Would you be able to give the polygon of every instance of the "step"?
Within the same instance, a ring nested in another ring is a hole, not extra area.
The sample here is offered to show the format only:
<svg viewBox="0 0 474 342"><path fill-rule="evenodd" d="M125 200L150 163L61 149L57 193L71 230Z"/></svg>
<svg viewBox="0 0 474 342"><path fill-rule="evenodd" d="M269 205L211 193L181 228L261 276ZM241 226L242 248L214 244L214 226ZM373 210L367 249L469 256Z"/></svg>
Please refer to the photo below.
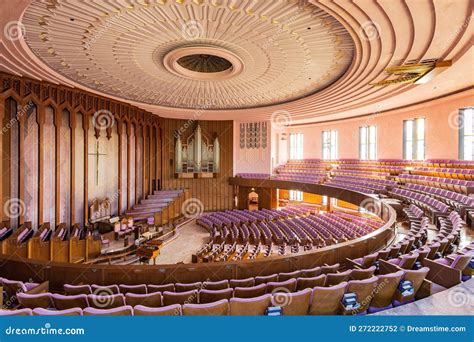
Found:
<svg viewBox="0 0 474 342"><path fill-rule="evenodd" d="M149 203L170 203L174 201L176 199L170 198L148 198L140 201L140 202Z"/></svg>

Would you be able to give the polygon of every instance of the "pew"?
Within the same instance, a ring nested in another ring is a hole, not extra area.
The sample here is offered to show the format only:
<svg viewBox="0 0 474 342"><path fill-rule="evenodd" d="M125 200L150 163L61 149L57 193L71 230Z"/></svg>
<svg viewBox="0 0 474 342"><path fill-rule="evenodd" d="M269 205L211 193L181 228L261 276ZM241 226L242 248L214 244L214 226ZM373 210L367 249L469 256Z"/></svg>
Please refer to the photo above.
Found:
<svg viewBox="0 0 474 342"><path fill-rule="evenodd" d="M49 223L44 223L39 227L37 231L32 238L28 240L28 258L32 259L49 261L51 260L51 256L50 239L52 234L52 230Z"/></svg>
<svg viewBox="0 0 474 342"><path fill-rule="evenodd" d="M60 223L56 228L53 234L51 241L51 257L52 261L63 262L69 262L70 249L70 245L67 239L67 228L65 223Z"/></svg>
<svg viewBox="0 0 474 342"><path fill-rule="evenodd" d="M20 226L5 242L3 246L4 249L2 254L21 256L19 257L28 258L27 241L33 236L34 232L32 228L32 222L26 222Z"/></svg>

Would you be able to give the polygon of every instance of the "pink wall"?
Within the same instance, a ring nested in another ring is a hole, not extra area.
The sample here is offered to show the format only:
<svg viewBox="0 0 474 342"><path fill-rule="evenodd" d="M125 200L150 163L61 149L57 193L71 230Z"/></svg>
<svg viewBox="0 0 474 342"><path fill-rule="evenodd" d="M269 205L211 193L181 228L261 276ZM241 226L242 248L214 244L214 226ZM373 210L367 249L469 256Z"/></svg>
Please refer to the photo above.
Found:
<svg viewBox="0 0 474 342"><path fill-rule="evenodd" d="M322 143L321 132L325 130L334 129L338 130L338 158L359 158L358 130L361 125L377 125L377 148L378 158L403 158L403 120L419 117L426 117L426 134L425 138L426 148L425 159L447 158L458 159L458 140L457 113L460 108L474 106L474 91L471 89L458 94L405 108L382 113L378 113L358 119L352 119L331 123L315 124L289 128L288 132L300 132L304 134L304 158L321 158ZM280 151L280 160L283 157Z"/></svg>
<svg viewBox="0 0 474 342"><path fill-rule="evenodd" d="M234 143L233 147L234 171L234 175L237 173L271 173L271 126L268 122L267 129L267 143L266 148L240 148L240 124L243 122L235 122L234 120L233 127L234 132L233 137Z"/></svg>

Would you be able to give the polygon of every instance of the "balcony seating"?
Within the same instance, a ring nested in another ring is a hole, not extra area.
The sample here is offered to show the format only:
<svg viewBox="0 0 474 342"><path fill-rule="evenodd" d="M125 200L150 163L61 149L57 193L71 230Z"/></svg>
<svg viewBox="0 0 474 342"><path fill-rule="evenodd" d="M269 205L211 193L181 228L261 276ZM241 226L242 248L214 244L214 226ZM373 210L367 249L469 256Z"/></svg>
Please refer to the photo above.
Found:
<svg viewBox="0 0 474 342"><path fill-rule="evenodd" d="M332 286L337 285L343 282L347 282L349 279L352 272L352 270L347 270L343 272L334 273L330 273L326 274L326 279L325 286Z"/></svg>
<svg viewBox="0 0 474 342"><path fill-rule="evenodd" d="M392 308L392 300L397 290L398 286L404 275L404 271L399 271L397 272L378 276L377 289L374 293L374 297L371 302L367 312L372 313L381 311L387 309Z"/></svg>
<svg viewBox="0 0 474 342"><path fill-rule="evenodd" d="M223 300L205 304L184 304L182 307L182 314L185 316L193 316L197 315L202 316L210 315L215 316L224 316L229 314L229 305L227 300L223 299Z"/></svg>
<svg viewBox="0 0 474 342"><path fill-rule="evenodd" d="M176 304L166 306L157 308L152 307L148 307L140 305L134 307L134 315L139 316L173 316L182 315L181 306L182 305Z"/></svg>
<svg viewBox="0 0 474 342"><path fill-rule="evenodd" d="M407 296L403 296L403 294L399 291L396 292L394 298L393 296L392 304L394 307L402 305L414 301L417 294L430 269L428 267L424 267L418 270L406 270L403 279L411 282L413 289L413 293Z"/></svg>
<svg viewBox="0 0 474 342"><path fill-rule="evenodd" d="M147 292L147 288L145 284L137 285L125 285L121 284L120 283L119 288L120 293L127 294L125 293L142 294L146 294Z"/></svg>
<svg viewBox="0 0 474 342"><path fill-rule="evenodd" d="M229 301L230 311L230 315L236 315L240 316L251 315L264 315L267 309L271 303L272 297L269 293L261 296L253 298L231 298Z"/></svg>
<svg viewBox="0 0 474 342"><path fill-rule="evenodd" d="M267 282L266 287L266 292L268 293L272 293L280 291L280 292L286 290L285 292L287 291L292 292L296 291L297 280L294 277L293 279L289 279L285 281L273 282Z"/></svg>
<svg viewBox="0 0 474 342"><path fill-rule="evenodd" d="M315 277L321 274L321 267L318 266L310 269L302 269L300 275L300 277L304 277L308 278Z"/></svg>
<svg viewBox="0 0 474 342"><path fill-rule="evenodd" d="M32 310L27 308L23 309L9 310L4 310L0 309L0 316L31 316L32 314Z"/></svg>
<svg viewBox="0 0 474 342"><path fill-rule="evenodd" d="M401 256L397 258L388 260L388 262L398 266L401 268L406 269L411 269L416 261L417 261L419 254L415 252L412 254L406 254Z"/></svg>
<svg viewBox="0 0 474 342"><path fill-rule="evenodd" d="M8 312L0 311L0 315L16 314L61 315L73 314L122 315L149 315L258 314L263 315L269 306L281 306L284 315L303 314L359 314L370 313L405 304L424 297L437 290L450 287L467 279L467 270L473 254L474 244L458 249L464 223L459 213L451 209L473 204L471 198L454 191L439 191L431 186L413 184L400 188L395 188L390 191L411 205L403 209L409 224L409 231L402 240L379 251L353 260L347 259L347 270L341 272L339 264L318 266L313 268L249 278L159 285L147 284L131 285L123 284L103 286L99 285L64 285L65 295L47 292L18 294L19 305L24 308ZM360 237L380 227L380 222L341 212L316 215L306 206L296 206L280 210L261 210L254 212L233 210L204 216L200 219L219 243L212 261L221 258L224 253L254 250L248 243L257 243L269 255L278 239L281 244L277 246L287 254L289 249L297 251L310 245L323 246ZM37 288L39 284L0 279L8 295L16 294L17 290L26 291ZM361 306L355 310L344 310L340 303L344 293L355 293ZM428 239L429 220L424 214L431 211L441 213L434 222L439 230ZM403 293L399 288L400 281L410 281L414 291ZM388 184L389 179L374 178L367 181L374 184ZM345 170L362 171L368 168L354 164L354 168L340 167ZM216 244L207 244L206 253L213 253ZM381 168L370 165L369 169L400 170L392 167ZM307 171L324 170L324 166L312 168L308 166ZM342 179L353 179L360 176L338 176ZM68 234L59 230L56 235L61 238ZM296 169L294 173L306 173ZM42 228L39 235L46 230Z"/></svg>
<svg viewBox="0 0 474 342"><path fill-rule="evenodd" d="M5 292L7 300L8 298L11 299L15 302L16 296L17 293L22 292L28 292L38 287L41 284L27 282L25 283L21 281L11 280L3 278L1 279L1 283L3 286L3 291Z"/></svg>
<svg viewBox="0 0 474 342"><path fill-rule="evenodd" d="M83 309L89 306L87 295L83 294L74 295L70 295L52 294L51 298L54 304L54 307L58 310L66 310L75 308L79 308Z"/></svg>
<svg viewBox="0 0 474 342"><path fill-rule="evenodd" d="M338 263L331 265L325 265L321 266L320 270L321 274L326 274L326 275L330 273L336 273L340 267L340 264Z"/></svg>
<svg viewBox="0 0 474 342"><path fill-rule="evenodd" d="M301 278L301 277L297 279L297 288L296 286L297 291L300 291L306 289L311 289L315 287L321 287L325 286L326 279L326 275L323 274L315 277L305 278Z"/></svg>
<svg viewBox="0 0 474 342"><path fill-rule="evenodd" d="M164 306L168 306L174 304L178 304L182 305L186 303L190 304L194 304L198 302L198 291L196 290L190 290L192 291L182 292L170 292L166 291L162 293L163 297L163 304Z"/></svg>
<svg viewBox="0 0 474 342"><path fill-rule="evenodd" d="M239 279L233 279L229 280L229 286L233 288L238 287L250 287L255 286L255 278L251 277L253 278Z"/></svg>
<svg viewBox="0 0 474 342"><path fill-rule="evenodd" d="M263 282L262 284L251 287L238 287L234 288L234 297L241 298L251 298L261 296L265 294L267 285Z"/></svg>
<svg viewBox="0 0 474 342"><path fill-rule="evenodd" d="M146 294L126 293L125 295L125 299L126 305L128 305L134 307L138 305L140 305L150 307L161 307L163 304L162 294L159 292L152 292L154 293Z"/></svg>
<svg viewBox="0 0 474 342"><path fill-rule="evenodd" d="M64 287L64 289L67 295L73 295L86 294L84 295L92 294L92 289L90 285L75 285L65 284Z"/></svg>
<svg viewBox="0 0 474 342"><path fill-rule="evenodd" d="M164 292L166 291L171 292L175 292L175 285L173 284L155 285L149 285L151 284L147 285L147 292L149 293L160 292Z"/></svg>
<svg viewBox="0 0 474 342"><path fill-rule="evenodd" d="M234 292L234 288L226 288L228 289L214 290L210 290L204 289L200 291L199 296L199 302L202 303L210 303L222 300L223 299L228 299L232 298Z"/></svg>
<svg viewBox="0 0 474 342"><path fill-rule="evenodd" d="M105 295L114 294L119 294L120 292L120 290L118 285L114 285L104 286L98 285L92 284L94 285L91 285L92 294L100 295L105 294Z"/></svg>
<svg viewBox="0 0 474 342"><path fill-rule="evenodd" d="M229 288L229 281L225 279L225 280L220 281L212 282L207 281L203 283L202 288L208 290L221 290Z"/></svg>
<svg viewBox="0 0 474 342"><path fill-rule="evenodd" d="M186 283L188 284L180 283L175 283L175 292L186 292L194 290L198 290L202 288L202 283L200 282L197 282L193 283Z"/></svg>
<svg viewBox="0 0 474 342"><path fill-rule="evenodd" d="M22 307L27 308L33 309L38 307L47 308L53 307L52 297L50 293L29 294L20 292L16 294L19 303Z"/></svg>
<svg viewBox="0 0 474 342"><path fill-rule="evenodd" d="M360 280L367 279L373 276L375 272L377 267L375 266L370 266L370 267L363 269L356 268L352 269L351 273L350 274L349 280Z"/></svg>
<svg viewBox="0 0 474 342"><path fill-rule="evenodd" d="M278 276L278 281L282 282L290 279L295 279L299 277L301 272L302 271L298 270L293 272L289 272L279 273Z"/></svg>
<svg viewBox="0 0 474 342"><path fill-rule="evenodd" d="M400 174L396 179L399 183L403 184L407 184L411 183L423 185L453 191L458 193L467 194L474 192L474 181L462 180L458 179L438 177L428 176L409 174Z"/></svg>
<svg viewBox="0 0 474 342"><path fill-rule="evenodd" d="M90 294L92 295L88 295L88 300L90 307L100 309L110 309L119 307L125 305L125 298L123 294L102 295L98 295Z"/></svg>
<svg viewBox="0 0 474 342"><path fill-rule="evenodd" d="M366 313L376 288L378 280L379 279L375 276L368 279L360 280L352 280L347 283L346 293L354 293L356 296L357 303L361 305L354 310L344 310L344 314L362 314Z"/></svg>
<svg viewBox="0 0 474 342"><path fill-rule="evenodd" d="M91 316L89 315L98 316L129 316L133 314L133 308L130 306L125 306L124 304L124 306L107 309L103 309L90 307L83 310L83 315L86 316Z"/></svg>
<svg viewBox="0 0 474 342"><path fill-rule="evenodd" d="M312 293L312 289L307 288L298 292L290 293L283 292L275 293L272 300L272 305L281 306L283 316L300 315L307 315L310 305Z"/></svg>
<svg viewBox="0 0 474 342"><path fill-rule="evenodd" d="M38 316L82 316L84 311L80 308L76 307L74 308L67 309L61 310L50 310L42 308L35 308L32 312L33 315Z"/></svg>
<svg viewBox="0 0 474 342"><path fill-rule="evenodd" d="M309 312L310 315L335 315L339 314L340 310L340 303L344 293L347 286L347 282L344 282L337 285L330 287L314 287L312 294L312 298L310 307Z"/></svg>
<svg viewBox="0 0 474 342"><path fill-rule="evenodd" d="M277 282L278 280L278 274L271 274L273 275L263 276L256 276L255 279L255 285L258 285L270 282Z"/></svg>

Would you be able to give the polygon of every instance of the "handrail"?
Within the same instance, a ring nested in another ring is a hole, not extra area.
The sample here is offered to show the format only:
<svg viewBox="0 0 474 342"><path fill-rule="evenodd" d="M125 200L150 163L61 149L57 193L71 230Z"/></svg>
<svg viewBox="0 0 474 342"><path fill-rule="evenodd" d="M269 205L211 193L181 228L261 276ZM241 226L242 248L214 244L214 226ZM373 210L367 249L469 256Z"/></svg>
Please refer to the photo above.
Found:
<svg viewBox="0 0 474 342"><path fill-rule="evenodd" d="M313 267L324 264L344 263L346 258L356 258L370 253L384 247L392 241L395 234L393 228L396 221L396 212L389 204L373 196L344 189L339 189L317 184L306 184L295 182L272 180L238 179L234 178L229 181L233 185L245 184L245 186L262 187L299 190L338 198L354 204L368 203L375 208L380 208L380 215L385 218L385 225L366 235L353 240L330 246L302 252L296 254L246 260L192 264L134 265L87 265L29 260L9 255L0 255L0 263L2 267L2 276L13 279L20 279L25 277L30 277L37 282L49 280L52 288L62 288L63 283L70 283L87 282L101 284L109 284L120 283L131 284L150 283L157 284L173 282L190 282L231 278L243 278L258 275L265 275L281 272L290 272L295 270ZM31 267L22 267L26 261Z"/></svg>

